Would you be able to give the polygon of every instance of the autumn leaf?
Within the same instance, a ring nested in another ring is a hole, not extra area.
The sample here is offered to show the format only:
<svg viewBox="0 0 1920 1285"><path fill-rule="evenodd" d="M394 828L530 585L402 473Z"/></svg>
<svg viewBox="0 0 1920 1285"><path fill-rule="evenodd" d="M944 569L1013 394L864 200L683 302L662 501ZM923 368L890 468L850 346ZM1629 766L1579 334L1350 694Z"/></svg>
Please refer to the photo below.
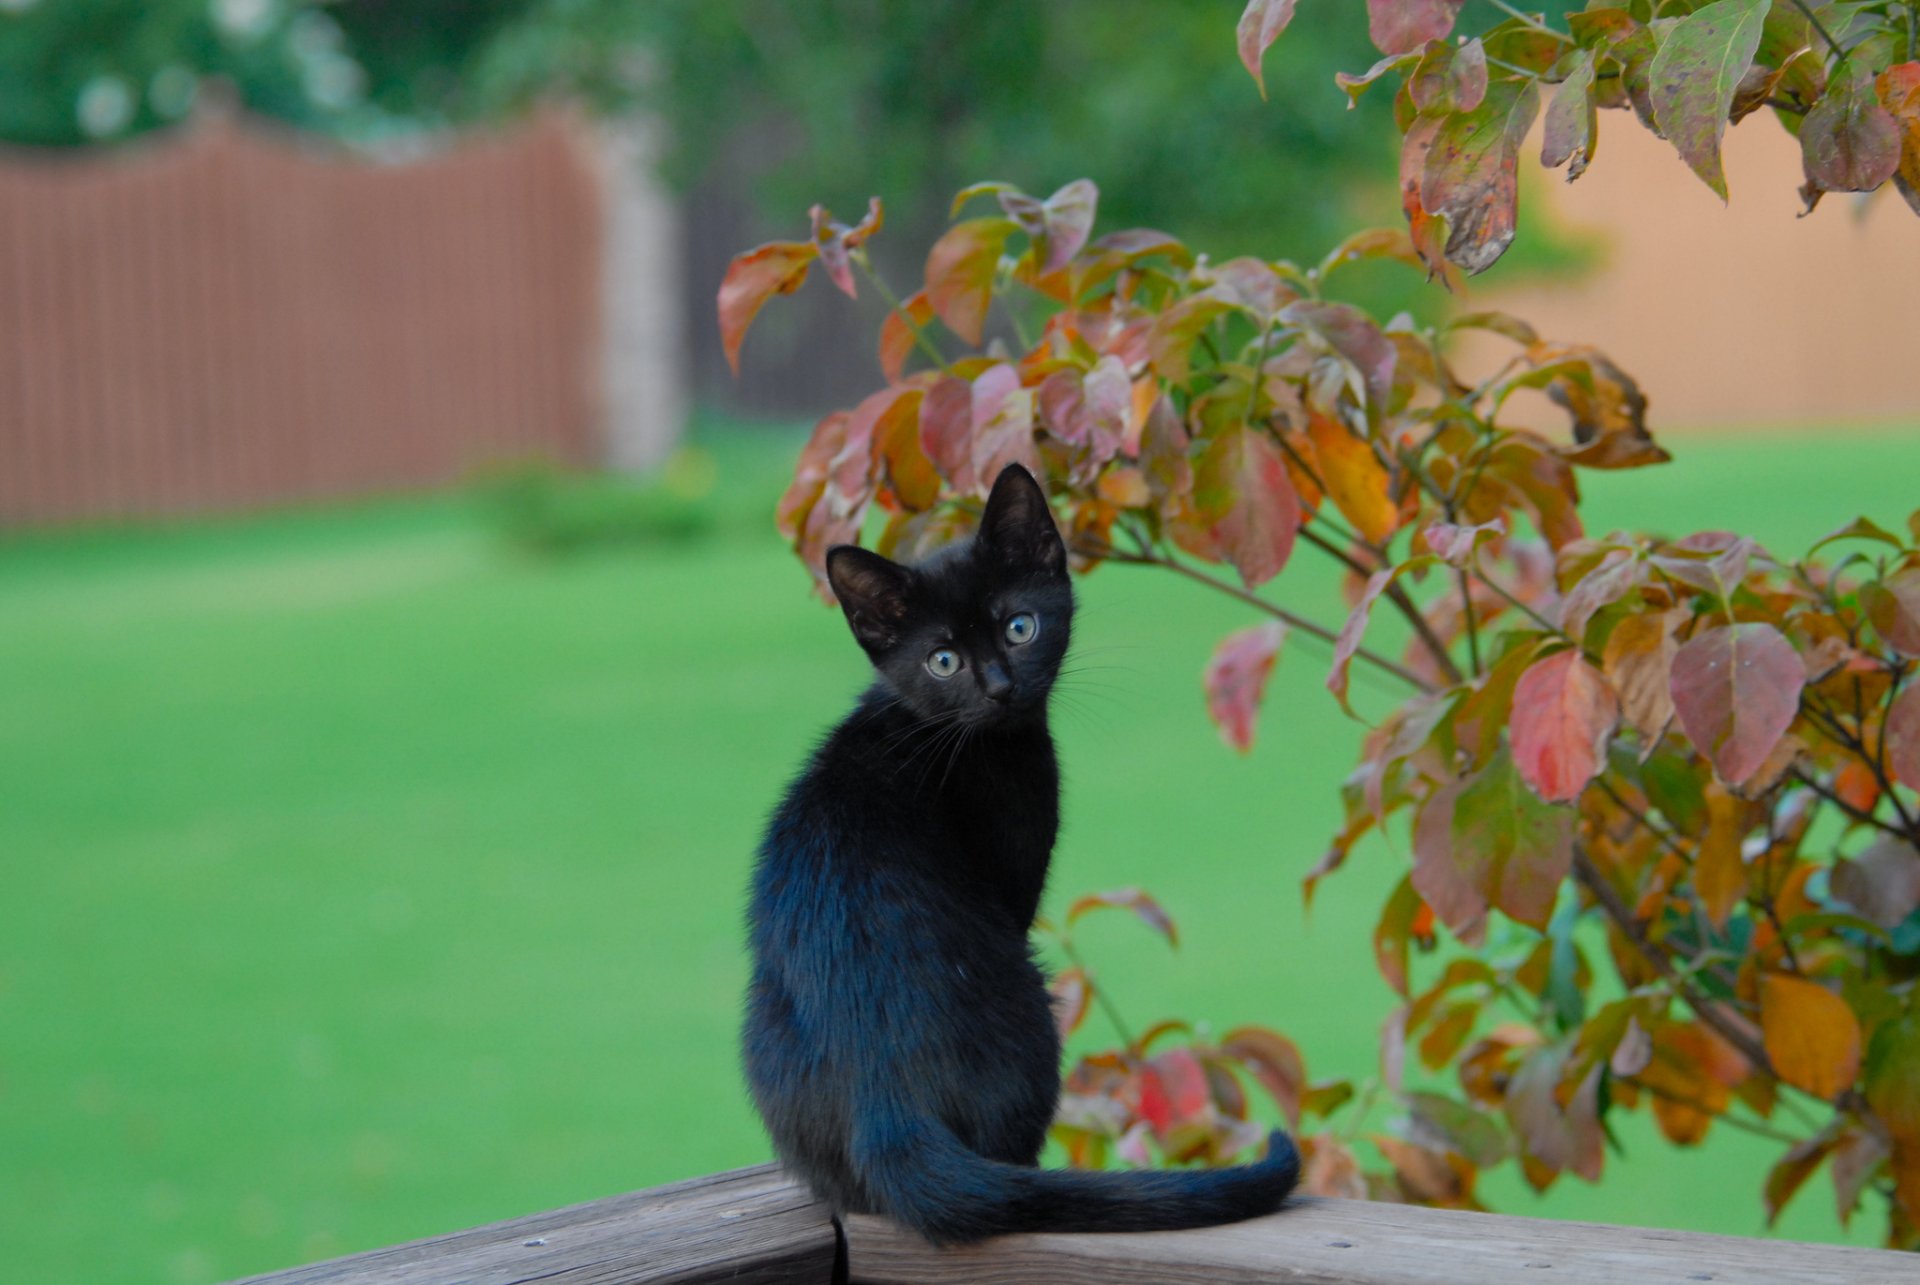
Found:
<svg viewBox="0 0 1920 1285"><path fill-rule="evenodd" d="M1392 394L1397 351L1377 325L1360 310L1348 304L1315 300L1299 300L1279 311L1278 320L1311 336L1316 344L1338 357L1353 373L1348 382L1356 401L1377 413Z"/></svg>
<svg viewBox="0 0 1920 1285"><path fill-rule="evenodd" d="M1086 973L1077 966L1062 971L1053 980L1049 990L1059 1039L1063 1041L1083 1023L1092 1003L1093 985Z"/></svg>
<svg viewBox="0 0 1920 1285"><path fill-rule="evenodd" d="M936 381L925 393L920 407L920 433L922 450L955 492L968 493L975 489L976 480L972 459L972 416L973 390L968 381L955 377L945 377Z"/></svg>
<svg viewBox="0 0 1920 1285"><path fill-rule="evenodd" d="M1515 686L1510 731L1513 759L1522 778L1541 799L1550 803L1573 801L1605 765L1605 750L1620 719L1619 701L1605 677L1572 648L1541 658L1525 671Z"/></svg>
<svg viewBox="0 0 1920 1285"><path fill-rule="evenodd" d="M1002 207L1021 229L1045 252L1039 263L1039 271L1043 274L1057 271L1068 263L1086 243L1094 221L1098 202L1098 189L1091 179L1078 179L1064 186L1043 201L1005 187L996 194Z"/></svg>
<svg viewBox="0 0 1920 1285"><path fill-rule="evenodd" d="M1255 716L1287 631L1283 623L1274 620L1234 632L1223 639L1206 668L1204 680L1208 713L1220 728L1224 741L1242 753L1251 749Z"/></svg>
<svg viewBox="0 0 1920 1285"><path fill-rule="evenodd" d="M926 295L932 310L943 323L969 344L977 346L981 341L999 262L1007 240L1018 226L1009 218L974 218L954 225L931 247L926 266Z"/></svg>
<svg viewBox="0 0 1920 1285"><path fill-rule="evenodd" d="M971 395L972 466L977 489L983 496L1008 465L1018 463L1035 476L1045 476L1034 441L1033 424L1034 398L1032 390L1022 387L1017 369L1001 362L984 371L973 381Z"/></svg>
<svg viewBox="0 0 1920 1285"><path fill-rule="evenodd" d="M1902 924L1920 905L1920 852L1913 844L1892 836L1883 836L1853 857L1836 861L1829 876L1831 893L1856 908L1863 918L1890 930Z"/></svg>
<svg viewBox="0 0 1920 1285"><path fill-rule="evenodd" d="M1885 750L1889 767L1895 779L1913 789L1920 792L1920 681L1915 681L1899 694L1888 711L1884 725Z"/></svg>
<svg viewBox="0 0 1920 1285"><path fill-rule="evenodd" d="M884 375L890 382L899 380L908 356L917 343L916 331L922 331L932 321L934 314L926 292L923 288L910 296L898 308L889 310L881 325L879 340L879 361Z"/></svg>
<svg viewBox="0 0 1920 1285"><path fill-rule="evenodd" d="M1128 887L1112 891L1085 895L1073 902L1066 913L1066 921L1069 927L1089 912L1105 908L1125 909L1131 912L1177 947L1178 943L1177 929L1170 917L1154 898L1138 888Z"/></svg>
<svg viewBox="0 0 1920 1285"><path fill-rule="evenodd" d="M1882 104L1894 118L1900 131L1900 155L1894 178L1895 186L1916 214L1920 214L1920 61L1910 61L1887 68L1878 78L1877 87Z"/></svg>
<svg viewBox="0 0 1920 1285"><path fill-rule="evenodd" d="M1505 1092L1506 1113L1522 1155L1524 1175L1537 1190L1544 1190L1560 1172L1570 1171L1589 1181L1598 1181L1604 1161L1604 1140L1598 1116L1599 1067L1593 1068L1563 1103L1560 1082L1570 1052L1566 1045L1549 1045L1528 1052Z"/></svg>
<svg viewBox="0 0 1920 1285"><path fill-rule="evenodd" d="M1409 957L1411 940L1415 935L1415 925L1425 905L1408 876L1403 877L1385 904L1373 935L1374 955L1381 975L1399 995L1406 997L1409 989Z"/></svg>
<svg viewBox="0 0 1920 1285"><path fill-rule="evenodd" d="M1205 1070L1191 1049L1175 1048L1156 1056L1141 1070L1139 1111L1162 1141L1178 1125L1203 1113L1212 1101Z"/></svg>
<svg viewBox="0 0 1920 1285"><path fill-rule="evenodd" d="M1302 1098L1307 1089L1307 1075L1304 1061L1295 1043L1277 1032L1260 1027L1244 1026L1230 1031L1221 1039L1221 1051L1237 1059L1262 1086L1281 1108L1292 1128L1299 1129Z"/></svg>
<svg viewBox="0 0 1920 1285"><path fill-rule="evenodd" d="M1554 91L1546 107L1541 162L1547 169L1570 163L1566 180L1571 183L1582 175L1590 162L1597 140L1596 109L1594 99L1595 59L1592 50L1583 50L1575 54L1572 68Z"/></svg>
<svg viewBox="0 0 1920 1285"><path fill-rule="evenodd" d="M1873 73L1858 60L1849 59L1841 65L1827 91L1806 115L1800 129L1803 165L1808 184L1823 191L1873 191L1893 176L1900 163L1903 131L1893 115L1877 100Z"/></svg>
<svg viewBox="0 0 1920 1285"><path fill-rule="evenodd" d="M1677 647L1672 632L1678 617L1670 612L1629 616L1617 623L1608 635L1601 666L1619 695L1625 720L1640 734L1642 761L1649 755L1675 714L1671 693L1671 666Z"/></svg>
<svg viewBox="0 0 1920 1285"><path fill-rule="evenodd" d="M1369 34L1375 46L1388 55L1402 54L1424 47L1428 41L1446 39L1465 0L1367 0Z"/></svg>
<svg viewBox="0 0 1920 1285"><path fill-rule="evenodd" d="M1725 929L1733 910L1748 892L1748 879L1741 849L1751 815L1749 803L1711 782L1704 793L1708 822L1696 854L1693 873L1695 889L1710 922L1717 928Z"/></svg>
<svg viewBox="0 0 1920 1285"><path fill-rule="evenodd" d="M1920 658L1920 566L1911 566L1861 588L1860 601L1876 631L1896 650L1905 656Z"/></svg>
<svg viewBox="0 0 1920 1285"><path fill-rule="evenodd" d="M1813 982L1775 972L1763 976L1760 991L1762 1035L1768 1058L1782 1081L1829 1102L1854 1085L1861 1064L1862 1046L1860 1025L1851 1008L1836 994Z"/></svg>
<svg viewBox="0 0 1920 1285"><path fill-rule="evenodd" d="M1672 661L1670 691L1682 727L1695 746L1710 759L1721 779L1738 786L1764 764L1795 718L1805 678L1799 656L1779 631L1769 624L1754 622L1706 629L1678 649Z"/></svg>
<svg viewBox="0 0 1920 1285"><path fill-rule="evenodd" d="M1351 660L1359 649L1368 625L1373 604L1407 564L1402 564L1399 568L1376 571L1370 577L1336 637L1332 665L1327 681L1327 687L1336 697L1344 711L1350 715L1354 713L1348 701L1348 682Z"/></svg>
<svg viewBox="0 0 1920 1285"><path fill-rule="evenodd" d="M1279 451L1268 434L1245 424L1234 424L1217 434L1205 447L1195 469L1194 497L1201 517L1210 524L1211 533L1248 588L1254 588L1278 574L1290 557L1300 520L1299 501Z"/></svg>
<svg viewBox="0 0 1920 1285"><path fill-rule="evenodd" d="M857 226L851 227L835 221L824 206L816 204L809 211L813 237L822 263L834 284L850 298L858 298L849 252L861 245L882 226L883 218L882 204L877 196L870 200L868 213Z"/></svg>
<svg viewBox="0 0 1920 1285"><path fill-rule="evenodd" d="M1594 614L1602 608L1616 602L1641 585L1646 576L1645 564L1632 549L1614 549L1574 584L1562 601L1560 615L1561 628L1574 642L1584 644L1587 628Z"/></svg>
<svg viewBox="0 0 1920 1285"><path fill-rule="evenodd" d="M795 242L773 242L736 256L730 263L718 292L717 307L723 350L735 375L739 372L738 354L750 324L766 300L777 294L790 294L802 285L819 251L815 244Z"/></svg>
<svg viewBox="0 0 1920 1285"><path fill-rule="evenodd" d="M1667 34L1651 63L1649 91L1655 122L1695 173L1725 201L1727 192L1719 147L1740 81L1754 59L1770 0L1716 0L1679 19Z"/></svg>
<svg viewBox="0 0 1920 1285"><path fill-rule="evenodd" d="M1763 1201L1769 1228L1773 1225L1787 1204L1833 1149L1836 1139L1832 1132L1824 1131L1794 1144L1769 1171L1764 1184Z"/></svg>
<svg viewBox="0 0 1920 1285"><path fill-rule="evenodd" d="M1390 494L1391 479L1368 442L1334 420L1315 411L1308 414L1307 434L1318 467L1316 473L1336 507L1351 521L1362 538L1374 544L1384 544L1398 528L1400 513Z"/></svg>
<svg viewBox="0 0 1920 1285"><path fill-rule="evenodd" d="M1250 0L1239 21L1237 31L1237 46L1241 61L1255 81L1262 98L1266 98L1262 64L1264 53L1284 30L1293 17L1296 0Z"/></svg>
<svg viewBox="0 0 1920 1285"><path fill-rule="evenodd" d="M1506 80L1492 83L1479 107L1442 116L1425 157L1418 204L1434 218L1444 219L1449 232L1444 251L1446 259L1473 274L1484 270L1499 258L1513 239L1517 218L1517 175L1519 151L1539 109L1539 89L1534 79Z"/></svg>
<svg viewBox="0 0 1920 1285"><path fill-rule="evenodd" d="M1545 803L1524 783L1509 752L1502 749L1480 771L1442 787L1422 807L1415 822L1413 883L1416 890L1456 935L1476 932L1489 904L1531 927L1544 928L1560 884L1571 867L1573 813Z"/></svg>

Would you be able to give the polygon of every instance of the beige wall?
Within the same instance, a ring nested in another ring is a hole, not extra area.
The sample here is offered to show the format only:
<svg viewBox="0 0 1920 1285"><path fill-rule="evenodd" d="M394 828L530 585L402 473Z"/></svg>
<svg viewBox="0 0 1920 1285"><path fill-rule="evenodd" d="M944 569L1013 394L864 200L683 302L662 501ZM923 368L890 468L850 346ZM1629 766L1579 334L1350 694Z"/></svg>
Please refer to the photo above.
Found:
<svg viewBox="0 0 1920 1285"><path fill-rule="evenodd" d="M1597 343L1643 383L1653 426L1802 424L1920 419L1920 220L1889 186L1861 208L1853 197L1829 195L1813 214L1801 219L1799 145L1770 116L1756 115L1727 133L1725 156L1731 202L1724 206L1666 144L1621 112L1602 112L1600 146L1591 169L1572 186L1537 166L1538 138L1530 141L1522 196L1521 237L1546 219L1603 239L1604 265L1580 281L1510 290L1475 288L1465 306L1506 308L1530 320L1544 337Z"/></svg>

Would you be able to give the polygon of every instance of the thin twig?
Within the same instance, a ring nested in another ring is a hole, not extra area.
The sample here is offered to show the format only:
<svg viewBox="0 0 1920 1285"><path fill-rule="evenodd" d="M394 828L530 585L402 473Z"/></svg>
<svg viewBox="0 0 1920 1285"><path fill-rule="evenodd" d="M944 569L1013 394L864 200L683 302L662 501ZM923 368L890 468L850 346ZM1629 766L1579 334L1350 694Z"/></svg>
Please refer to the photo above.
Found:
<svg viewBox="0 0 1920 1285"><path fill-rule="evenodd" d="M1764 1124L1716 1110L1709 1105L1673 1092L1634 1076L1622 1077L1624 1082L1665 1101L1694 1110L1737 1129L1765 1138L1792 1145L1803 1140Z"/></svg>
<svg viewBox="0 0 1920 1285"><path fill-rule="evenodd" d="M943 355L872 264L863 247L855 250L850 256L893 312L897 314L910 331L917 345L944 374L953 375L952 370Z"/></svg>
<svg viewBox="0 0 1920 1285"><path fill-rule="evenodd" d="M1208 575L1173 558L1149 551L1130 553L1115 549L1085 550L1089 555L1126 565L1151 565L1166 568L1236 599L1294 628L1331 644L1338 642L1338 632L1284 609L1224 580ZM1389 659L1362 647L1355 650L1354 657L1400 679L1422 693L1432 693L1434 687L1419 675Z"/></svg>
<svg viewBox="0 0 1920 1285"><path fill-rule="evenodd" d="M1408 621L1433 659L1451 683L1463 682L1463 675L1426 618L1398 583L1389 583L1383 594ZM1373 550L1383 563L1379 568L1367 567L1304 525L1299 532L1300 538L1333 557L1362 578L1370 577L1376 570L1386 569L1392 564L1383 552Z"/></svg>
<svg viewBox="0 0 1920 1285"><path fill-rule="evenodd" d="M1553 29L1536 17L1520 10L1503 0L1488 0L1489 5L1534 30L1570 45L1575 43L1571 36Z"/></svg>
<svg viewBox="0 0 1920 1285"><path fill-rule="evenodd" d="M1676 991L1701 1020L1741 1053L1753 1066L1775 1080L1779 1079L1763 1047L1718 1004L1700 993L1680 976L1664 953L1647 938L1644 928L1583 850L1576 846L1573 858L1575 877L1594 897L1608 917L1655 971L1675 987Z"/></svg>
<svg viewBox="0 0 1920 1285"><path fill-rule="evenodd" d="M1792 0L1794 7L1798 8L1808 20L1814 29L1837 56L1844 58L1845 52L1839 43L1823 24L1815 11L1805 0ZM1498 4L1500 0L1491 0L1491 2Z"/></svg>

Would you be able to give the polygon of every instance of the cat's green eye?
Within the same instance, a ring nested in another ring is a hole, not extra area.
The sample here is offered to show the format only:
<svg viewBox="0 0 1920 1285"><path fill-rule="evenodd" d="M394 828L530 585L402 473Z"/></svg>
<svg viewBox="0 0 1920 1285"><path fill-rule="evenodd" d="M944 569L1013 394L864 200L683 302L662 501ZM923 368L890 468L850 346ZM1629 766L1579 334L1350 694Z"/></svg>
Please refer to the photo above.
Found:
<svg viewBox="0 0 1920 1285"><path fill-rule="evenodd" d="M952 649L941 648L931 653L925 663L930 673L939 678L950 678L962 668L961 660Z"/></svg>
<svg viewBox="0 0 1920 1285"><path fill-rule="evenodd" d="M1019 613L1008 620L1005 629L1005 634L1009 642L1018 645L1032 641L1038 632L1038 622L1036 617L1030 613Z"/></svg>

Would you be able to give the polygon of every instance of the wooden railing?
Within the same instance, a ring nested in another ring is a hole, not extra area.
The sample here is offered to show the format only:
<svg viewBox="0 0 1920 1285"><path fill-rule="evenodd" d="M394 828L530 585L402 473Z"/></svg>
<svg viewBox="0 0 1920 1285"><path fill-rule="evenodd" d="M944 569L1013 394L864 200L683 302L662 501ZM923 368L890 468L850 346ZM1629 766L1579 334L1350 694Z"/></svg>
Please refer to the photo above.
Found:
<svg viewBox="0 0 1920 1285"><path fill-rule="evenodd" d="M1380 1203L1302 1198L1275 1216L1230 1226L1157 1234L1010 1236L963 1249L940 1251L882 1219L856 1215L842 1226L775 1166L758 1166L250 1279L253 1285L700 1285L1154 1285L1601 1285L1707 1281L1807 1285L1920 1285L1920 1257L1896 1252L1439 1210Z"/></svg>

